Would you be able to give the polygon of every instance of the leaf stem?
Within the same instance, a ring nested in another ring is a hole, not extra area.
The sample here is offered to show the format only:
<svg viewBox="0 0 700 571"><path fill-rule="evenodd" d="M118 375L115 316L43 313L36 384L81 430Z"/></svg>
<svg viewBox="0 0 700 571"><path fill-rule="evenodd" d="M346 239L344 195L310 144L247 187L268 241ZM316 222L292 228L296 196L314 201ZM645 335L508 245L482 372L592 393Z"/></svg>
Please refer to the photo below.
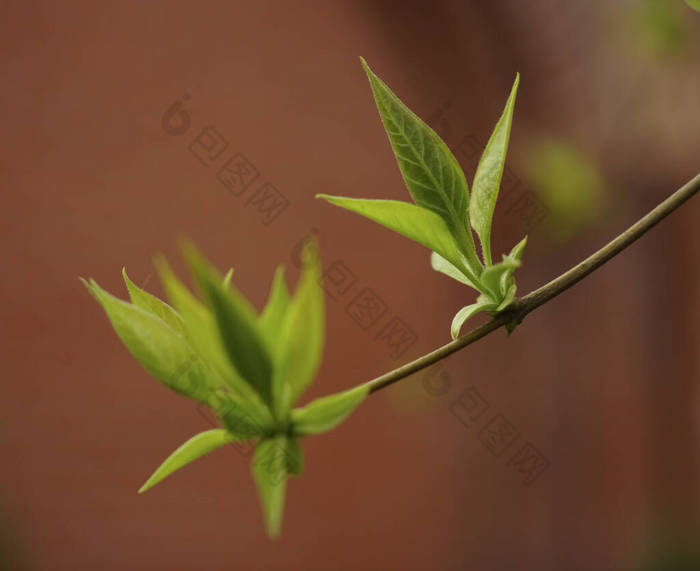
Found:
<svg viewBox="0 0 700 571"><path fill-rule="evenodd" d="M503 326L520 323L528 313L549 301L571 287L628 247L658 223L692 197L700 190L700 174L698 174L625 231L587 258L550 282L519 299L513 307L497 315L490 321L474 329L457 339L410 362L390 371L363 384L369 387L369 394L373 393L441 360L453 353L468 346Z"/></svg>

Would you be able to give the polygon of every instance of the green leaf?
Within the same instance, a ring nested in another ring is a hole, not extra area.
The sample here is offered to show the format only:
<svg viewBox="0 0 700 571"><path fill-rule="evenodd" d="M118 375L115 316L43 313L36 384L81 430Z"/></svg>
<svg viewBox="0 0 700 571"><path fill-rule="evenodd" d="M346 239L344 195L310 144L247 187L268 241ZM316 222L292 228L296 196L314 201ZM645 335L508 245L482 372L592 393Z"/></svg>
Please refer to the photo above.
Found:
<svg viewBox="0 0 700 571"><path fill-rule="evenodd" d="M261 500L267 532L272 537L276 537L280 534L285 497L286 482L290 465L298 465L299 460L294 458L299 449L297 444L296 450L285 435L261 439L257 444L252 465L252 474Z"/></svg>
<svg viewBox="0 0 700 571"><path fill-rule="evenodd" d="M174 332L184 335L184 331L181 317L166 303L149 293L135 285L129 278L124 267L123 267L122 274L130 296L132 304L143 309L164 321Z"/></svg>
<svg viewBox="0 0 700 571"><path fill-rule="evenodd" d="M116 298L101 288L95 281L91 279L90 283L84 282L89 291L104 309L116 333L133 356L151 375L176 392L203 403L208 403L212 394L207 382L206 375L201 363L183 337L174 332L165 322L139 307Z"/></svg>
<svg viewBox="0 0 700 571"><path fill-rule="evenodd" d="M471 224L479 237L481 243L484 260L486 265L491 265L491 252L490 237L492 220L501 182L510 135L513 113L519 80L519 73L516 78L502 115L495 127L478 165L474 178L469 213Z"/></svg>
<svg viewBox="0 0 700 571"><path fill-rule="evenodd" d="M161 256L157 256L155 263L165 290L170 301L182 317L186 336L195 350L206 362L212 366L219 381L214 386L221 386L225 384L236 390L238 384L232 379L240 379L224 353L213 316L190 292L187 288L175 275L166 260Z"/></svg>
<svg viewBox="0 0 700 571"><path fill-rule="evenodd" d="M495 311L500 312L508 308L513 304L515 300L515 296L517 289L516 283L512 283L508 288L501 302L498 306Z"/></svg>
<svg viewBox="0 0 700 571"><path fill-rule="evenodd" d="M169 456L156 470L139 490L138 493L143 493L157 484L171 474L179 469L210 452L224 445L236 440L236 438L225 430L221 429L212 429L196 435L184 443Z"/></svg>
<svg viewBox="0 0 700 571"><path fill-rule="evenodd" d="M480 312L493 310L497 306L492 302L487 300L483 300L464 307L457 312L453 319L451 327L451 334L453 339L458 339L460 331L465 321Z"/></svg>
<svg viewBox="0 0 700 571"><path fill-rule="evenodd" d="M158 256L155 261L160 276L169 299L178 312L182 317L186 337L196 352L202 359L210 372L208 376L210 386L215 390L225 386L238 398L252 403L257 406L261 419L267 415L265 407L248 383L244 381L230 362L224 349L215 319L209 310L194 297L183 283L176 277L165 258Z"/></svg>
<svg viewBox="0 0 700 571"><path fill-rule="evenodd" d="M244 441L273 432L275 429L275 424L269 413L266 415L261 415L255 405L250 402L232 399L227 396L221 396L212 408L221 424L240 441Z"/></svg>
<svg viewBox="0 0 700 571"><path fill-rule="evenodd" d="M301 436L326 432L334 428L344 421L362 402L368 394L368 387L360 386L355 388L339 393L317 399L303 407L292 411L292 424L294 433Z"/></svg>
<svg viewBox="0 0 700 571"><path fill-rule="evenodd" d="M527 243L527 235L523 239L514 246L507 256L507 257L515 260L519 262L522 260L523 253Z"/></svg>
<svg viewBox="0 0 700 571"><path fill-rule="evenodd" d="M515 262L517 265L510 270L503 273L501 277L499 285L501 294L505 295L504 299L508 297L509 293L513 290L513 298L514 298L516 287L515 280L512 274L515 269L520 266L524 250L527 243L527 235L517 244L516 244L508 255L504 257L504 261L509 260ZM501 309L499 306L499 312Z"/></svg>
<svg viewBox="0 0 700 571"><path fill-rule="evenodd" d="M233 275L234 271L233 268L230 268L225 275L222 281L222 282L224 289L229 289Z"/></svg>
<svg viewBox="0 0 700 571"><path fill-rule="evenodd" d="M319 282L321 274L317 240L309 240L304 248L303 259L309 260L303 267L294 296L290 303L282 324L282 331L279 337L280 349L279 366L276 371L275 392L279 411L287 411L314 378L320 365L323 349L325 330L324 294Z"/></svg>
<svg viewBox="0 0 700 571"><path fill-rule="evenodd" d="M431 211L416 205L400 201L367 199L357 199L319 194L316 196L333 204L361 215L389 229L438 253L466 275L472 276L472 281L477 281L443 219Z"/></svg>
<svg viewBox="0 0 700 571"><path fill-rule="evenodd" d="M261 336L255 311L234 286L225 290L222 278L196 250L191 244L184 247L185 256L215 318L223 346L232 364L244 380L248 382L267 404L272 404L272 363Z"/></svg>
<svg viewBox="0 0 700 571"><path fill-rule="evenodd" d="M442 273L457 281L458 281L478 291L480 291L479 287L477 283L469 279L465 274L435 251L431 252L431 266L434 270Z"/></svg>
<svg viewBox="0 0 700 571"><path fill-rule="evenodd" d="M685 0L686 4L691 8L699 12L700 12L700 0Z"/></svg>
<svg viewBox="0 0 700 571"><path fill-rule="evenodd" d="M470 263L472 271L476 272L480 264L476 255L473 239L466 225L469 196L468 186L463 171L447 146L434 131L411 111L371 70L363 58L362 63L369 80L377 107L408 190L416 204L432 211L444 219Z"/></svg>
<svg viewBox="0 0 700 571"><path fill-rule="evenodd" d="M289 437L287 441L286 468L288 475L299 476L303 472L304 466L304 460L302 450L298 438L293 438Z"/></svg>
<svg viewBox="0 0 700 571"><path fill-rule="evenodd" d="M281 265L276 269L267 302L260 316L259 321L260 329L268 344L268 349L271 354L278 353L279 349L281 333L281 326L289 306L290 298L286 285L284 276L285 272L285 267Z"/></svg>
<svg viewBox="0 0 700 571"><path fill-rule="evenodd" d="M508 257L504 257L503 261L486 268L482 274L481 279L481 283L487 290L488 295L492 297L494 301L500 301L506 290L501 291L501 285L505 282L515 269L521 265L519 261Z"/></svg>

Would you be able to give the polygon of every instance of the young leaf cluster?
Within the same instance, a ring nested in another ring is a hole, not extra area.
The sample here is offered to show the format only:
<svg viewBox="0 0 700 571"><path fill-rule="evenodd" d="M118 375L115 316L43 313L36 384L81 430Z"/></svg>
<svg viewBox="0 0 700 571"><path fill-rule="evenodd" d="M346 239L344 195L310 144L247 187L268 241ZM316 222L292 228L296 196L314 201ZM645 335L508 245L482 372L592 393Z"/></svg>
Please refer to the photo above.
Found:
<svg viewBox="0 0 700 571"><path fill-rule="evenodd" d="M378 111L409 193L415 204L401 201L351 198L321 194L316 196L331 203L361 215L432 250L431 264L434 269L470 287L480 294L475 302L459 310L452 321L451 332L453 338L457 337L464 322L478 312L485 311L495 314L512 307L517 289L513 272L520 265L527 238L518 243L501 261L493 264L491 248L491 227L504 167L519 79L517 75L502 115L496 125L479 162L472 184L471 196L464 172L447 146L437 134L405 105L369 67L363 58L362 63L369 80ZM477 234L481 247L481 259L477 253L472 230Z"/></svg>
<svg viewBox="0 0 700 571"><path fill-rule="evenodd" d="M136 286L122 271L131 302L120 300L103 289L93 279L83 282L102 307L121 341L148 373L172 390L209 407L220 421L221 428L198 433L172 453L157 469L139 491L144 492L181 467L226 444L233 442L256 441L251 472L260 496L268 533L275 537L280 531L287 478L301 473L304 464L299 438L329 431L347 418L366 396L367 388L363 386L315 400L303 407L295 408L298 399L315 377L322 357L325 320L323 292L319 285L320 272L318 246L310 241L303 252L304 265L294 296L287 289L282 265L275 272L267 303L259 314L232 282L232 271L222 277L192 245L185 245L184 253L200 295L201 301L176 277L164 258L157 259L157 266L170 303L166 303Z"/></svg>

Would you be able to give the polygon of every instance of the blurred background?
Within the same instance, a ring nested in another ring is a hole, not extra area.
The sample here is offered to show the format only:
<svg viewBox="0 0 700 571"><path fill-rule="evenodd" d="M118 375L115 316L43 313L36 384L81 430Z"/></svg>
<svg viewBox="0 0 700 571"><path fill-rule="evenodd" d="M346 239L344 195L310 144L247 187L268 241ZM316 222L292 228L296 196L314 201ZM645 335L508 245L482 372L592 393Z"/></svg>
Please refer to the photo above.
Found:
<svg viewBox="0 0 700 571"><path fill-rule="evenodd" d="M517 70L522 74L510 149L495 221L495 252L506 252L526 233L530 238L518 279L521 295L550 280L615 236L700 170L700 15L681 0L403 1L259 2L34 2L3 2L0 61L4 125L1 299L3 394L0 404L0 569L454 569L507 570L700 569L700 399L700 247L697 197L602 269L529 316L511 337L500 331L437 365L372 396L338 431L304 441L306 473L290 482L282 539L266 539L245 449L228 447L198 461L140 497L136 491L156 466L185 439L210 426L202 410L153 381L127 353L77 276L93 277L108 290L126 296L119 272L124 265L135 282L161 296L151 257L161 251L183 272L177 241L187 235L222 269L235 266L237 286L260 308L277 263L286 263L290 286L298 276L299 246L312 233L321 241L328 316L327 345L320 376L304 399L336 391L374 377L449 341L449 323L455 311L473 300L473 292L429 269L428 251L359 217L314 199L316 193L409 200L357 57L361 55L404 101L448 142L471 181L477 160L500 113Z"/></svg>

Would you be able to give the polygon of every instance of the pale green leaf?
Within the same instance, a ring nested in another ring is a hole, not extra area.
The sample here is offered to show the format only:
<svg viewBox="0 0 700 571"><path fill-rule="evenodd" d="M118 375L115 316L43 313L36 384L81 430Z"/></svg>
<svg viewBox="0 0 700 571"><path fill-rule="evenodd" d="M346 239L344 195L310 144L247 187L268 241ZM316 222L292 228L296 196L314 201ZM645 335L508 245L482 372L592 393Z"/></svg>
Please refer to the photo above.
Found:
<svg viewBox="0 0 700 571"><path fill-rule="evenodd" d="M478 165L473 182L472 195L469 207L469 215L472 226L479 237L481 243L484 260L487 266L491 264L491 250L490 237L493 214L497 199L502 178L511 129L513 113L519 80L519 75L517 75L502 115L496 125L488 142Z"/></svg>
<svg viewBox="0 0 700 571"><path fill-rule="evenodd" d="M359 199L318 194L317 197L365 217L389 229L438 253L466 275L474 276L460 250L443 219L431 211L416 205L400 201L369 199Z"/></svg>
<svg viewBox="0 0 700 571"><path fill-rule="evenodd" d="M182 317L186 336L188 340L210 371L208 377L210 386L214 389L219 389L224 385L240 400L245 400L256 406L261 422L269 414L257 395L246 381L242 379L227 357L214 317L208 309L194 297L188 289L175 275L165 259L161 257L157 257L155 262L166 292L171 303Z"/></svg>
<svg viewBox="0 0 700 571"><path fill-rule="evenodd" d="M157 484L169 475L188 464L210 452L226 444L236 440L233 435L222 429L212 429L196 435L184 443L169 456L156 470L139 490L138 493L143 493Z"/></svg>
<svg viewBox="0 0 700 571"><path fill-rule="evenodd" d="M275 436L259 440L256 447L251 469L254 480L261 500L267 532L271 537L277 537L280 532L284 507L286 483L290 461L289 440L286 436Z"/></svg>
<svg viewBox="0 0 700 571"><path fill-rule="evenodd" d="M451 334L453 339L458 339L460 331L464 323L470 318L480 312L493 310L496 306L493 302L485 301L478 301L475 303L464 307L457 312L453 319L451 327Z"/></svg>
<svg viewBox="0 0 700 571"><path fill-rule="evenodd" d="M212 407L220 423L239 440L243 441L270 433L275 430L275 423L268 410L266 414L261 414L259 408L253 403L249 401L233 399L223 394Z"/></svg>
<svg viewBox="0 0 700 571"><path fill-rule="evenodd" d="M431 252L431 266L434 270L442 273L457 281L469 286L478 291L480 291L479 286L456 267L436 252Z"/></svg>
<svg viewBox="0 0 700 571"><path fill-rule="evenodd" d="M515 245L510 252L507 257L518 261L522 260L523 253L527 243L527 235L522 240Z"/></svg>
<svg viewBox="0 0 700 571"><path fill-rule="evenodd" d="M505 290L501 291L501 284L505 284L516 268L520 266L520 261L510 258L504 257L503 261L487 267L482 273L481 278L481 282L493 299L500 301L501 297L506 293Z"/></svg>
<svg viewBox="0 0 700 571"><path fill-rule="evenodd" d="M151 375L176 392L206 404L212 396L202 364L184 338L177 334L162 320L141 308L116 298L101 288L95 281L83 282L93 296L102 306L116 333L133 356Z"/></svg>
<svg viewBox="0 0 700 571"><path fill-rule="evenodd" d="M132 304L143 309L161 319L177 333L184 334L182 319L172 307L156 297L135 285L128 276L125 268L122 268L122 274L130 296Z"/></svg>
<svg viewBox="0 0 700 571"><path fill-rule="evenodd" d="M325 332L325 318L324 295L319 283L321 275L318 245L315 240L309 240L304 248L303 259L309 260L303 267L296 290L287 310L281 327L279 366L276 371L275 396L280 412L288 410L314 378L321 362Z"/></svg>
<svg viewBox="0 0 700 571"><path fill-rule="evenodd" d="M447 146L434 131L411 111L371 70L363 58L362 64L368 76L378 110L393 149L400 170L410 194L417 205L429 209L443 218L474 270L479 266L471 233L467 227L467 213L469 202L468 186L463 171Z"/></svg>
<svg viewBox="0 0 700 571"><path fill-rule="evenodd" d="M334 428L344 421L362 402L368 394L368 387L360 386L346 391L317 399L301 408L294 409L291 416L294 433L301 436L326 432Z"/></svg>
<svg viewBox="0 0 700 571"><path fill-rule="evenodd" d="M230 361L243 379L248 382L267 404L272 404L272 363L260 333L255 312L251 305L235 287L224 288L222 278L196 250L192 244L184 246L185 256L215 318L222 343Z"/></svg>
<svg viewBox="0 0 700 571"><path fill-rule="evenodd" d="M230 286L234 271L233 268L230 268L225 275L222 281L224 289L228 289Z"/></svg>
<svg viewBox="0 0 700 571"><path fill-rule="evenodd" d="M259 318L259 324L262 334L266 340L271 354L277 354L279 350L282 324L290 302L290 298L285 281L285 267L281 265L276 269L267 302Z"/></svg>
<svg viewBox="0 0 700 571"><path fill-rule="evenodd" d="M508 308L513 304L515 300L515 296L517 289L516 283L511 283L506 292L500 304L495 311L500 312Z"/></svg>
<svg viewBox="0 0 700 571"><path fill-rule="evenodd" d="M513 299L517 289L513 275L514 270L521 265L521 262L524 250L527 243L527 235L519 243L515 245L507 256L504 256L504 261L514 261L517 265L510 270L503 273L500 279L499 286L500 293L504 296L504 301L500 304L503 306L507 297L512 290ZM502 309L500 306L499 311Z"/></svg>

